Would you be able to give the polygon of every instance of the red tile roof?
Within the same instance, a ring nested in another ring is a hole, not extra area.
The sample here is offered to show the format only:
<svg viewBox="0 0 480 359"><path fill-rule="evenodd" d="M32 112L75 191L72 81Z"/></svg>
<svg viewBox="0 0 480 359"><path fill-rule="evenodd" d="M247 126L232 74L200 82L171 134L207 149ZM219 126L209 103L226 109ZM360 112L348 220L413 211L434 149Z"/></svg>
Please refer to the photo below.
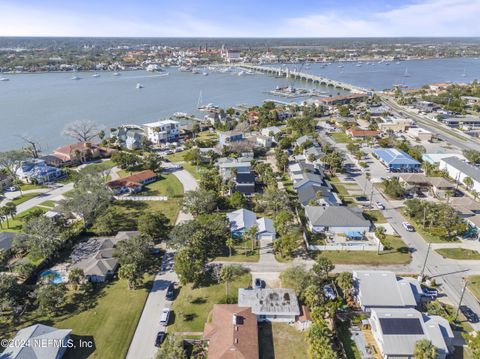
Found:
<svg viewBox="0 0 480 359"><path fill-rule="evenodd" d="M151 179L157 177L156 173L150 170L146 170L141 172L140 172L127 177L111 181L107 183L107 186L111 188L117 188L126 186L129 187L136 187L140 185L144 182Z"/></svg>
<svg viewBox="0 0 480 359"><path fill-rule="evenodd" d="M378 136L380 133L380 131L374 130L366 130L352 129L348 129L346 132L352 136L355 137L371 137Z"/></svg>

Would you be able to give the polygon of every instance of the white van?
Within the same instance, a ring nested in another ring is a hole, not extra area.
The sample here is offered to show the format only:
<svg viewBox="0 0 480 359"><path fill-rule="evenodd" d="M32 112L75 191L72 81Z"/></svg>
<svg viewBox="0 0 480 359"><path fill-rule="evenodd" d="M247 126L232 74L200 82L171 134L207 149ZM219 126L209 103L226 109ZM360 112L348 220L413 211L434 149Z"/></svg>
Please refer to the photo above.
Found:
<svg viewBox="0 0 480 359"><path fill-rule="evenodd" d="M160 322L161 325L166 326L168 325L169 319L170 314L171 310L170 308L164 308L162 311Z"/></svg>

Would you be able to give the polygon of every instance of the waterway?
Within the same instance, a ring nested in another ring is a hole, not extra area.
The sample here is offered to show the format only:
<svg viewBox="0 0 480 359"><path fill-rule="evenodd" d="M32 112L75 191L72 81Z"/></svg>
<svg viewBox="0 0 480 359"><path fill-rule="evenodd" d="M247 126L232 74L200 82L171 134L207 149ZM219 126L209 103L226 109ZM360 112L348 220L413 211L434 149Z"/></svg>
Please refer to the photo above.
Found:
<svg viewBox="0 0 480 359"><path fill-rule="evenodd" d="M271 98L283 101L303 101L305 98L287 99L266 94L277 86L294 85L298 87L311 88L310 84L264 75L251 75L239 76L234 73L210 72L208 76L196 75L169 68L169 76L160 76L142 71L122 72L119 77L104 71L98 77L92 77L92 73L76 73L82 80L71 80L72 73L52 73L7 75L10 81L0 82L0 151L21 147L23 142L20 136L27 136L40 143L43 150L48 151L72 140L61 135L62 130L67 123L77 120L93 120L106 130L124 123L140 124L168 117L175 112L184 112L204 116L196 111L200 91L202 91L203 104L213 103L224 108L241 104L254 105ZM302 67L303 71L346 82L365 88L380 90L399 84L417 87L430 83L449 82L469 82L480 77L480 60L472 58L418 60L382 63L374 62L367 63L333 63L324 67L320 64L312 64ZM326 88L319 89L336 96L338 90ZM136 89L136 83L141 83L145 88ZM300 64L286 66L300 68Z"/></svg>

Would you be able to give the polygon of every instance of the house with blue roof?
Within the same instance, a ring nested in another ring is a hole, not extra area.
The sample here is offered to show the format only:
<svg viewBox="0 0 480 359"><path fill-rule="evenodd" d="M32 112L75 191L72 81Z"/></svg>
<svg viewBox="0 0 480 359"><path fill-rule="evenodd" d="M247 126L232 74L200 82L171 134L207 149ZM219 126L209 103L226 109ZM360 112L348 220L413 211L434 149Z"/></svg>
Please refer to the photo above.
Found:
<svg viewBox="0 0 480 359"><path fill-rule="evenodd" d="M420 171L421 166L420 162L414 159L403 151L397 149L391 148L380 148L373 151L373 152L378 159L389 171L396 172L415 172Z"/></svg>
<svg viewBox="0 0 480 359"><path fill-rule="evenodd" d="M64 176L65 176L65 172L61 169L47 165L44 159L31 159L33 160L23 161L19 170L18 175L21 180L28 183L35 183L42 184L42 183L54 181Z"/></svg>

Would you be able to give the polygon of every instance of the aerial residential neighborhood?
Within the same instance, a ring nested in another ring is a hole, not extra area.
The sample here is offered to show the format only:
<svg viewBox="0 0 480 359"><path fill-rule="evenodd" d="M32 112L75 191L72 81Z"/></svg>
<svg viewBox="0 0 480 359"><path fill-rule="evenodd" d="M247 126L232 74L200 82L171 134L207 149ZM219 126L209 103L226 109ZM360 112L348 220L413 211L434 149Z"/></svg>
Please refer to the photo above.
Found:
<svg viewBox="0 0 480 359"><path fill-rule="evenodd" d="M479 1L435 0L395 1L182 1L0 1L0 352L2 359L480 359L480 76Z"/></svg>

